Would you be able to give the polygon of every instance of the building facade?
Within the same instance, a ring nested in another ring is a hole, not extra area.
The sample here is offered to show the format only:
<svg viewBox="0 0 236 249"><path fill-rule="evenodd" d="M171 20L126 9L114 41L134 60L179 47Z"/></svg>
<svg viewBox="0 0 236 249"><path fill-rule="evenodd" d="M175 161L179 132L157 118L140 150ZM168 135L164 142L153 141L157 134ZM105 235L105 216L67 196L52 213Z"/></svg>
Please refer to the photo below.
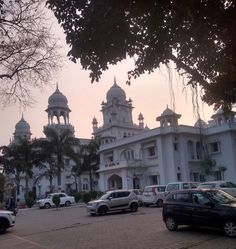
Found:
<svg viewBox="0 0 236 249"><path fill-rule="evenodd" d="M101 143L100 150L99 185L99 189L103 191L120 188L130 189L137 188L143 189L146 185L159 184L164 184L175 181L198 181L227 179L236 182L236 127L235 112L231 112L226 114L220 110L212 116L212 120L207 124L200 119L194 126L180 125L179 122L180 114L177 114L167 107L163 113L155 119L159 124L157 128L151 129L144 127L144 118L141 112L138 118L139 124L134 124L132 118L132 100L126 100L126 94L114 80L114 84L108 91L106 97L106 102L102 103L103 124L100 128L96 118L93 119L93 132L94 136L100 138Z"/></svg>
<svg viewBox="0 0 236 249"><path fill-rule="evenodd" d="M144 118L141 112L137 118L138 124L134 124L132 112L133 108L132 100L126 98L126 93L117 83L115 79L112 87L107 91L106 100L102 102L101 107L103 118L103 123L100 127L95 116L92 121L93 137L100 139L100 167L92 178L94 190L105 191L113 189L129 189L138 188L143 189L146 185L159 184L165 184L175 181L198 181L227 179L236 182L236 125L235 112L231 111L227 114L220 110L212 116L212 120L206 123L199 119L194 126L183 125L179 124L180 114L176 113L168 107L156 118L157 128L149 129L144 123ZM55 92L49 97L46 112L48 116L48 122L43 129L52 128L59 133L66 129L71 131L72 136L74 136L74 127L70 124L69 117L70 111L67 99L59 90L57 85ZM78 179L74 178L71 172L74 162L68 158L64 158L64 167L61 177L61 186L57 185L57 177L53 178L53 186L55 191L61 190L69 194L78 187L78 191L89 191L91 183L89 173L84 172ZM49 179L42 174L42 170L35 167L33 177L29 182L30 188L35 190L37 198L43 197L49 190ZM23 118L16 124L12 143L16 143L21 138L31 140L30 126ZM25 176L21 174L21 180L19 198L24 199ZM90 139L77 139L82 144L88 144ZM9 190L14 184L14 179L9 179ZM74 150L78 151L80 147L79 143L74 145Z"/></svg>

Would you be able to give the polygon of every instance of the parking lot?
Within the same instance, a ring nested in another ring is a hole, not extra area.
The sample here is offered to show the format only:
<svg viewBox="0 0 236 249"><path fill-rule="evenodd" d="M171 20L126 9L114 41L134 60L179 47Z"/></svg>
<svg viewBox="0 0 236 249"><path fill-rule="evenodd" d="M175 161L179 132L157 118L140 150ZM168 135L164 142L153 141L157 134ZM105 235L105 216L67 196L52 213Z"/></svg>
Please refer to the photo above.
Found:
<svg viewBox="0 0 236 249"><path fill-rule="evenodd" d="M103 216L90 216L86 211L85 206L73 206L65 208L43 210L37 209L20 210L16 218L16 225L13 229L9 229L5 234L0 235L0 249L7 249L19 248L30 249L88 249L133 249L131 248L140 249L158 248L167 249L185 249L189 248L198 249L214 249L236 249L236 239L226 238L220 231L216 230L204 229L187 227L182 227L176 232L171 232L166 229L162 219L161 213L162 209L153 207L148 208L144 207L139 208L138 212L133 213L129 212L110 214Z"/></svg>

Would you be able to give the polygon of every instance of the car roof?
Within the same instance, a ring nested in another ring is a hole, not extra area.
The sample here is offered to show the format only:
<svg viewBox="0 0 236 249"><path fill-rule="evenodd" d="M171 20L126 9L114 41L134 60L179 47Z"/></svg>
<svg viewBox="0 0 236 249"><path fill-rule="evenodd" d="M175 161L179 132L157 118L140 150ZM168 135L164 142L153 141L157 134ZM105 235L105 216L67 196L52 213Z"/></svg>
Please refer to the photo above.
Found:
<svg viewBox="0 0 236 249"><path fill-rule="evenodd" d="M167 185L147 185L149 186L145 186L145 188L148 187L165 187Z"/></svg>
<svg viewBox="0 0 236 249"><path fill-rule="evenodd" d="M201 184L205 184L216 183L220 183L231 182L229 181L220 180L218 181L210 181L199 183Z"/></svg>
<svg viewBox="0 0 236 249"><path fill-rule="evenodd" d="M222 190L214 189L207 189L209 188L203 189L198 189L194 188L196 189L191 189L177 190L171 191L169 194L171 195L177 193L183 193L190 192L188 193L197 192L208 192L206 191L214 192L218 192Z"/></svg>
<svg viewBox="0 0 236 249"><path fill-rule="evenodd" d="M129 192L133 190L122 189L118 189L116 190L110 190L105 193L121 192L128 191L129 191Z"/></svg>
<svg viewBox="0 0 236 249"><path fill-rule="evenodd" d="M189 181L180 181L176 182L171 182L166 185L171 184L187 183L190 183L199 184L199 182Z"/></svg>

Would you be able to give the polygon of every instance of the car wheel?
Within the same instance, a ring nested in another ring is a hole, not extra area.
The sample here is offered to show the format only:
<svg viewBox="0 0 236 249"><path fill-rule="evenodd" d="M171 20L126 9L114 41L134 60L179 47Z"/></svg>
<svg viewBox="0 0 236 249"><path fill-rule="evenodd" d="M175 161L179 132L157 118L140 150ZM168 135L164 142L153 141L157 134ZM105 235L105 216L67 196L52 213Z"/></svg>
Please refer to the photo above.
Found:
<svg viewBox="0 0 236 249"><path fill-rule="evenodd" d="M226 221L224 224L223 229L225 234L230 237L236 237L236 223L232 221Z"/></svg>
<svg viewBox="0 0 236 249"><path fill-rule="evenodd" d="M163 207L163 200L161 199L160 198L157 202L157 207Z"/></svg>
<svg viewBox="0 0 236 249"><path fill-rule="evenodd" d="M138 209L138 204L136 203L132 203L130 207L131 212L136 212Z"/></svg>
<svg viewBox="0 0 236 249"><path fill-rule="evenodd" d="M44 206L45 210L46 209L52 208L51 207L50 203L45 203Z"/></svg>
<svg viewBox="0 0 236 249"><path fill-rule="evenodd" d="M170 216L166 218L165 221L166 226L168 230L173 231L177 230L178 225L177 224L174 218Z"/></svg>
<svg viewBox="0 0 236 249"><path fill-rule="evenodd" d="M67 207L71 205L70 201L66 201L65 203L65 207Z"/></svg>
<svg viewBox="0 0 236 249"><path fill-rule="evenodd" d="M98 213L100 215L105 215L106 214L108 210L106 206L101 206L100 208L99 206Z"/></svg>
<svg viewBox="0 0 236 249"><path fill-rule="evenodd" d="M7 229L7 225L5 221L0 220L0 233L5 233L6 229Z"/></svg>

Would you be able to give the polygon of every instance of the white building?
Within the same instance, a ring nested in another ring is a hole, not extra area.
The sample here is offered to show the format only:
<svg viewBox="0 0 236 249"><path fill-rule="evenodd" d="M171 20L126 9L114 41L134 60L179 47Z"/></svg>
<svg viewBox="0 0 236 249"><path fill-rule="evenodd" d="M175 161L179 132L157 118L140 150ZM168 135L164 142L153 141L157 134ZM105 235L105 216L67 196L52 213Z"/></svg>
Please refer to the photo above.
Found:
<svg viewBox="0 0 236 249"><path fill-rule="evenodd" d="M103 125L99 128L97 120L94 116L92 123L94 136L100 138L101 143L100 148L100 164L98 172L99 178L93 178L94 184L94 189L104 191L111 189L124 188L144 188L144 186L154 184L166 184L173 181L201 181L214 179L218 180L222 178L236 182L236 125L235 112L231 112L226 114L220 110L212 116L212 120L207 123L200 120L193 126L181 125L179 123L180 114L177 114L167 107L160 116L157 117L157 128L151 129L144 125L144 116L140 113L138 117L139 124L134 124L132 114L133 107L131 98L127 100L125 91L117 85L116 80L114 80L114 84L108 91L106 95L106 101L102 102ZM69 110L67 98L61 93L57 87L55 92L49 97L46 111L48 115L48 124L43 128L50 127L55 129L59 132L64 129L70 129L74 135L74 128L69 121ZM73 165L74 161L65 158L65 168L62 173L62 179L61 186L57 186L57 178L53 179L53 185L56 190L61 189L68 193L75 189L75 180L71 174L71 169ZM40 177L41 171L35 167L34 172L34 176L30 181L30 185L34 190L37 197L44 196L49 190L49 180L45 177ZM18 138L24 138L31 139L30 125L23 118L16 124L15 129L13 142L17 142ZM89 174L84 173L78 180L79 191L88 191L90 184ZM21 184L20 198L24 199L24 175L22 175ZM91 139L77 139L83 144L87 144ZM209 158L212 166L209 168L206 163ZM75 151L79 150L79 146L75 146Z"/></svg>
<svg viewBox="0 0 236 249"><path fill-rule="evenodd" d="M48 102L48 106L46 110L48 117L48 124L43 127L44 131L48 127L55 129L59 133L66 129L71 131L73 138L74 136L74 127L70 124L69 119L69 114L71 111L68 106L68 102L66 97L60 92L57 85L55 92L49 97ZM78 191L88 191L90 188L90 180L89 173L85 172L79 177L74 177L71 173L72 168L75 163L68 158L64 158L64 168L61 173L61 186L58 186L57 176L53 177L52 183L53 191L64 191L70 194L75 190L77 185ZM44 197L46 193L50 192L50 186L49 177L45 175L45 168L33 167L33 177L29 179L29 190L32 190L35 194L37 198ZM17 189L16 178L12 174L7 180L7 196L16 195L20 202L24 202L25 188L25 179L26 175L22 172L20 175L20 184L18 190ZM29 141L31 140L31 135L30 126L24 119L23 114L21 119L15 126L15 130L11 144L9 146L16 144L21 141L25 139ZM80 145L87 144L89 143L90 139L74 138L79 143L73 145L74 150L76 153L80 149ZM96 179L94 175L92 180L96 183ZM93 185L94 189L96 189L96 184ZM48 139L47 137L40 139ZM46 167L50 167L47 164Z"/></svg>
<svg viewBox="0 0 236 249"><path fill-rule="evenodd" d="M102 102L103 125L99 128L96 118L93 119L93 135L101 139L100 154L99 183L99 187L101 191L119 188L142 188L147 185L156 184L166 184L173 181L201 181L213 179L219 180L223 178L236 182L236 131L235 112L231 112L226 115L221 110L212 116L212 120L207 124L200 120L193 126L179 125L178 121L181 115L177 114L167 107L160 116L155 119L161 123L158 127L153 129L144 128L144 119L141 113L138 118L139 124L134 124L132 118L132 100L126 100L126 95L123 89L120 88L115 81L113 86L109 90L106 95L106 102ZM206 162L207 157L211 161L210 174L204 168L202 161Z"/></svg>

